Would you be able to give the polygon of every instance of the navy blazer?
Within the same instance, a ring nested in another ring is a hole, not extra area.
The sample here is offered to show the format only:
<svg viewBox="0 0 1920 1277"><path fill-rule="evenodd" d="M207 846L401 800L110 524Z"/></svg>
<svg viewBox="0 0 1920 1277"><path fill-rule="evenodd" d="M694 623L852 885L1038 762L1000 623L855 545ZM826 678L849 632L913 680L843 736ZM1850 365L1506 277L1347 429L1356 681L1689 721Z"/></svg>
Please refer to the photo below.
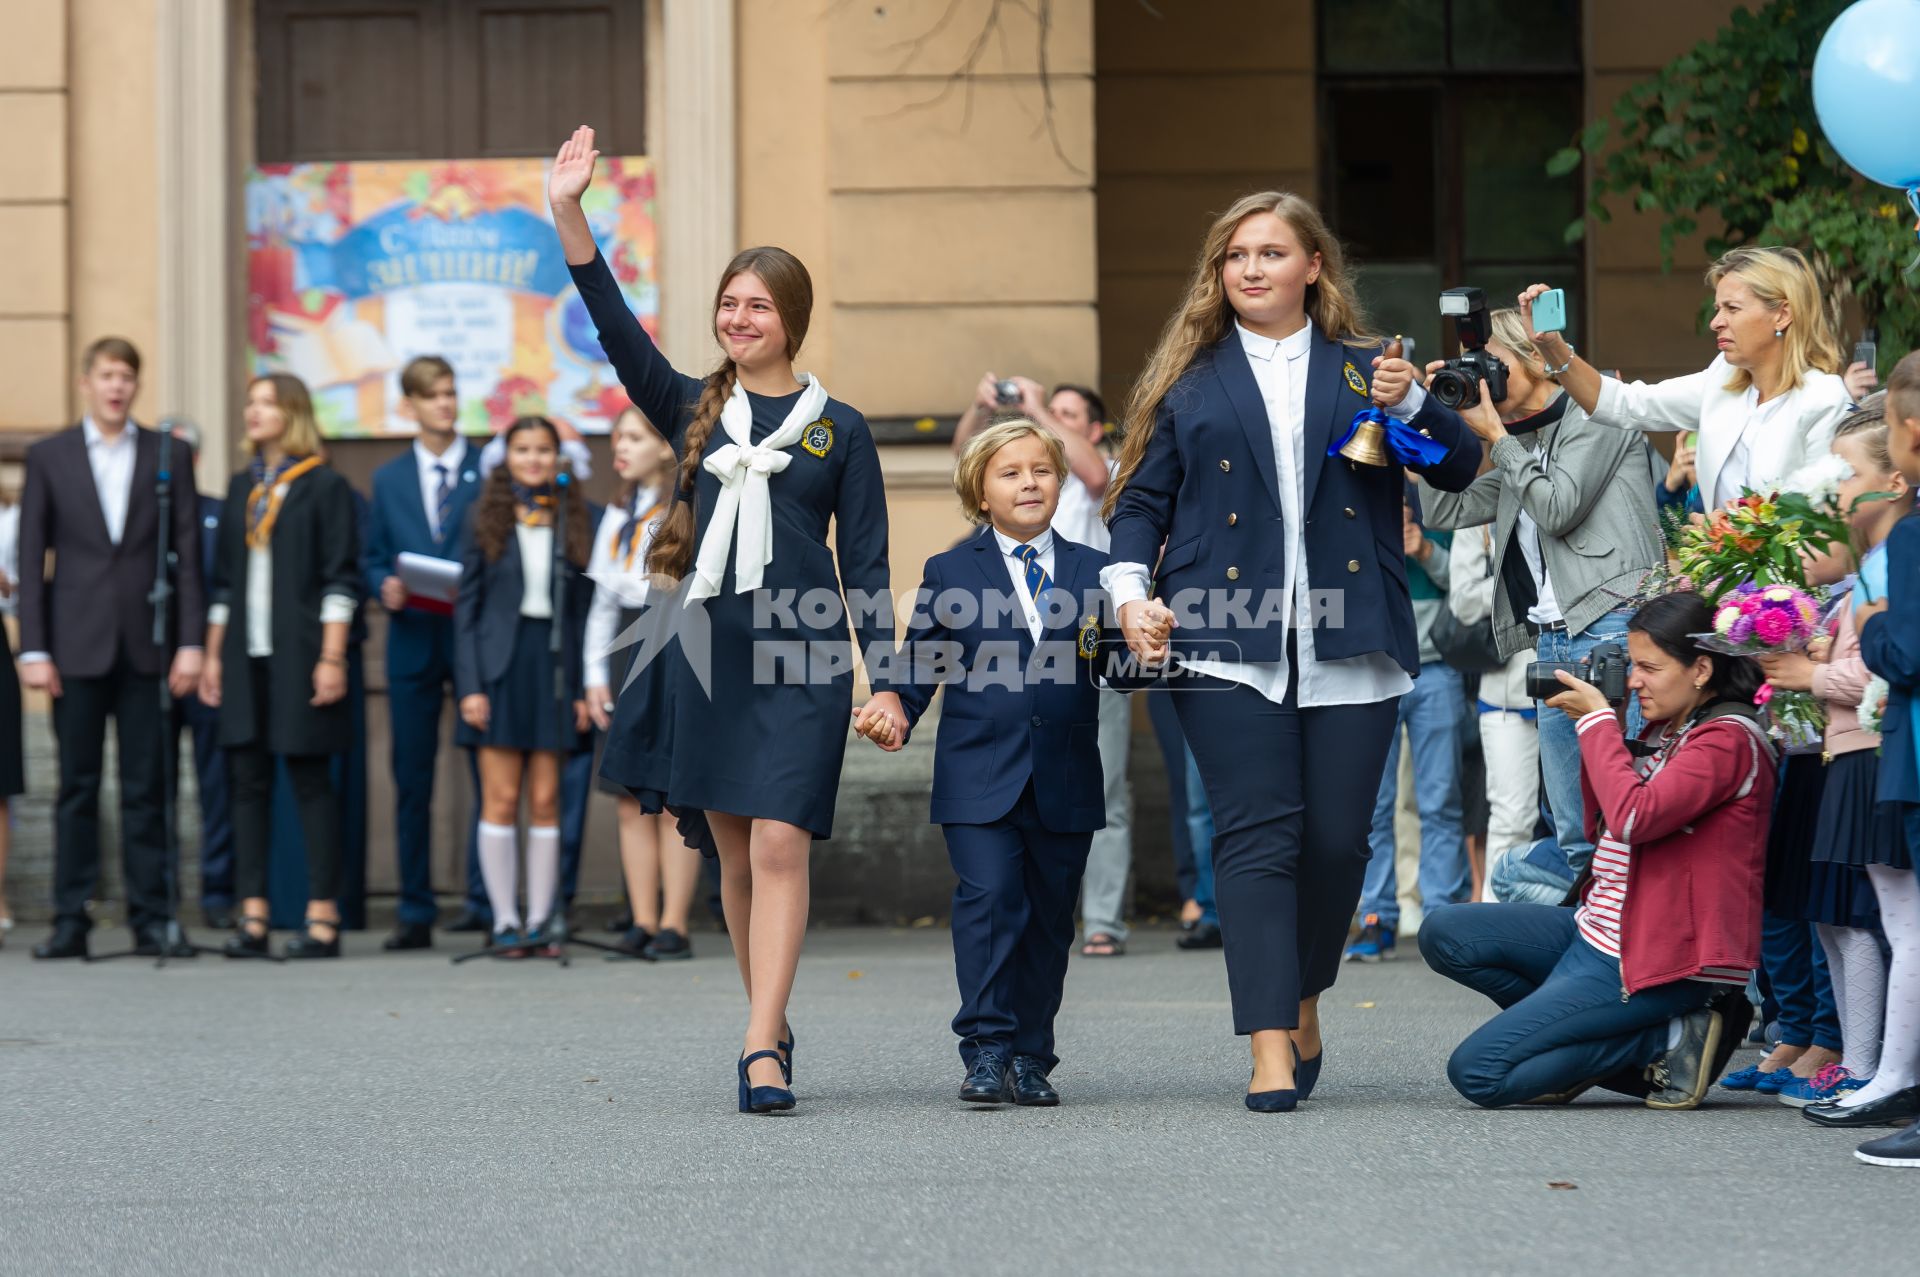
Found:
<svg viewBox="0 0 1920 1277"><path fill-rule="evenodd" d="M927 560L904 646L887 675L875 674L875 687L899 694L911 728L923 716L939 686L947 688L937 734L930 816L934 824L985 824L1007 815L1031 779L1042 824L1055 833L1090 832L1105 826L1105 791L1098 747L1099 690L1091 645L1106 605L1097 580L1108 556L1054 534L1055 571L1039 644L1032 639L996 538L989 530Z"/></svg>
<svg viewBox="0 0 1920 1277"><path fill-rule="evenodd" d="M509 536L499 560L488 560L473 539L470 516L462 527L463 567L454 618L453 679L457 698L486 693L511 667L525 587L518 536ZM562 626L561 644L570 699L583 696L583 645L586 616L594 593L594 583L581 568L569 567L566 572L565 591L555 623Z"/></svg>
<svg viewBox="0 0 1920 1277"><path fill-rule="evenodd" d="M1920 804L1920 778L1911 709L1920 686L1920 514L1909 514L1898 522L1887 540L1887 607L1884 613L1869 619L1860 631L1860 655L1869 669L1887 680L1890 692L1882 719L1882 744L1876 796L1878 801Z"/></svg>
<svg viewBox="0 0 1920 1277"><path fill-rule="evenodd" d="M459 539L467 511L479 493L478 444L469 439L467 453L455 481L448 517L441 536L435 537L420 487L416 460L411 446L401 455L377 469L373 476L371 512L362 565L369 599L379 603L381 582L394 573L398 553L405 552L456 560L462 557ZM404 609L391 614L386 653L389 678L413 676L435 666L446 669L452 662L452 627L445 616Z"/></svg>
<svg viewBox="0 0 1920 1277"><path fill-rule="evenodd" d="M1282 660L1289 621L1260 610L1282 590L1285 553L1278 473L1266 407L1236 329L1199 356L1161 402L1141 463L1125 485L1111 518L1111 562L1156 563L1155 591L1177 614L1172 646L1185 655L1256 663ZM1384 347L1351 347L1315 331L1310 352L1304 416L1304 540L1309 585L1316 594L1339 590L1325 614L1316 611L1314 646L1319 659L1336 660L1385 651L1411 675L1419 670L1418 640L1406 578L1402 534L1403 467L1360 465L1325 453L1367 406L1372 361ZM1444 491L1462 491L1474 480L1482 451L1466 422L1429 397L1411 424L1449 447L1444 459L1420 471L1429 484Z"/></svg>

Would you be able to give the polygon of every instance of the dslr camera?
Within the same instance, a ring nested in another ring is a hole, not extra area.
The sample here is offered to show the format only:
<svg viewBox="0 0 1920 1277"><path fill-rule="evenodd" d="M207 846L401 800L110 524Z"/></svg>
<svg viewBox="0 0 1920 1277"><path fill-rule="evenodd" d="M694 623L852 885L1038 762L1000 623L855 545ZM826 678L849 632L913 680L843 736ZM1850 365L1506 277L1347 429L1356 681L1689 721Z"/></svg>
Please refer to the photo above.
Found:
<svg viewBox="0 0 1920 1277"><path fill-rule="evenodd" d="M1440 314L1454 318L1461 355L1445 361L1443 367L1433 374L1426 387L1428 392L1444 406L1455 411L1475 406L1480 400L1478 381L1484 378L1493 403L1506 399L1508 371L1505 364L1484 349L1490 332L1489 314L1483 291L1474 287L1458 287L1443 291L1440 296Z"/></svg>
<svg viewBox="0 0 1920 1277"><path fill-rule="evenodd" d="M1526 694L1535 701L1545 701L1567 689L1556 677L1556 672L1562 670L1597 687L1608 702L1617 706L1626 700L1629 657L1621 645L1609 642L1596 644L1587 660L1580 662L1558 661L1537 661L1529 664L1526 673Z"/></svg>

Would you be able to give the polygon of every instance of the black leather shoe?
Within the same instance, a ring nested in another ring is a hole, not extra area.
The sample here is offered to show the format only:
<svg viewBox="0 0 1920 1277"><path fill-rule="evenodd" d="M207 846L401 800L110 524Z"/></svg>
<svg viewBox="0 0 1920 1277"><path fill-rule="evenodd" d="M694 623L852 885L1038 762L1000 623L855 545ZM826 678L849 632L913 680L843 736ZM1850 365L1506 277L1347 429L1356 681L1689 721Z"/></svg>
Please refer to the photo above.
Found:
<svg viewBox="0 0 1920 1277"><path fill-rule="evenodd" d="M229 958L265 958L270 956L269 945L269 923L266 917L249 918L242 915L237 921L236 929L222 947L222 953Z"/></svg>
<svg viewBox="0 0 1920 1277"><path fill-rule="evenodd" d="M491 920L471 909L466 909L456 921L443 929L450 932L467 933L484 933L490 935L493 929Z"/></svg>
<svg viewBox="0 0 1920 1277"><path fill-rule="evenodd" d="M400 951L430 949L432 945L432 929L429 923L400 923L395 930L383 943L383 951Z"/></svg>
<svg viewBox="0 0 1920 1277"><path fill-rule="evenodd" d="M1060 1101L1059 1093L1051 1086L1045 1066L1038 1058L1026 1055L1014 1055L1011 1067L1014 1103L1021 1106L1057 1106Z"/></svg>
<svg viewBox="0 0 1920 1277"><path fill-rule="evenodd" d="M1898 1091L1879 1100L1851 1107L1844 1107L1834 1102L1809 1105L1801 1109L1802 1116L1819 1125L1840 1128L1891 1125L1920 1117L1920 1085Z"/></svg>
<svg viewBox="0 0 1920 1277"><path fill-rule="evenodd" d="M54 931L48 938L33 949L33 957L38 960L50 960L76 958L83 959L88 957L88 934L90 929L84 922L64 920L56 924Z"/></svg>
<svg viewBox="0 0 1920 1277"><path fill-rule="evenodd" d="M182 935L169 946L166 942L167 926L163 923L149 923L133 929L133 954L143 957L160 957L164 951L166 956L176 958L189 958L195 956L195 951Z"/></svg>
<svg viewBox="0 0 1920 1277"><path fill-rule="evenodd" d="M959 1092L959 1097L962 1101L979 1104L999 1104L1012 1102L1015 1098L1009 1064L1006 1056L996 1049L983 1049L976 1056Z"/></svg>
<svg viewBox="0 0 1920 1277"><path fill-rule="evenodd" d="M217 931L226 931L234 928L236 915L234 909L229 906L215 906L203 909L203 924L207 929Z"/></svg>
<svg viewBox="0 0 1920 1277"><path fill-rule="evenodd" d="M1176 946L1183 950L1217 950L1224 947L1220 929L1217 925L1204 922L1197 922L1176 939Z"/></svg>
<svg viewBox="0 0 1920 1277"><path fill-rule="evenodd" d="M290 960L338 958L340 954L339 923L325 919L307 918L306 930L288 941L283 951L283 958ZM316 937L313 930L316 925L332 930L332 938L324 940Z"/></svg>
<svg viewBox="0 0 1920 1277"><path fill-rule="evenodd" d="M1920 1166L1920 1122L1892 1134L1863 1143L1855 1152L1856 1159L1867 1164L1892 1167L1909 1167Z"/></svg>
<svg viewBox="0 0 1920 1277"><path fill-rule="evenodd" d="M687 936L676 930L664 929L652 936L645 948L645 956L651 961L675 961L692 959L693 953Z"/></svg>

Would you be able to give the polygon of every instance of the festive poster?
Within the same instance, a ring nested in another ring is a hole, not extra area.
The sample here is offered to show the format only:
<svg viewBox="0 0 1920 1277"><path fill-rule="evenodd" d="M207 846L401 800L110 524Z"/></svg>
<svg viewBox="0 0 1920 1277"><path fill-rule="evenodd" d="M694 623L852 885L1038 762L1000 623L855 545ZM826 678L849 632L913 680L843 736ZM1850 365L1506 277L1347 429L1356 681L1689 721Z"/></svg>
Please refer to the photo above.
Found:
<svg viewBox="0 0 1920 1277"><path fill-rule="evenodd" d="M249 365L255 372L290 371L312 390L323 433L331 438L412 434L412 424L401 412L397 371L418 355L439 354L455 367L464 432L495 433L520 414L542 413L583 432L606 433L627 401L571 280L546 204L547 160L324 163L262 166L250 176L247 201ZM630 306L650 333L658 333L654 169L646 158L602 158L583 208Z"/></svg>

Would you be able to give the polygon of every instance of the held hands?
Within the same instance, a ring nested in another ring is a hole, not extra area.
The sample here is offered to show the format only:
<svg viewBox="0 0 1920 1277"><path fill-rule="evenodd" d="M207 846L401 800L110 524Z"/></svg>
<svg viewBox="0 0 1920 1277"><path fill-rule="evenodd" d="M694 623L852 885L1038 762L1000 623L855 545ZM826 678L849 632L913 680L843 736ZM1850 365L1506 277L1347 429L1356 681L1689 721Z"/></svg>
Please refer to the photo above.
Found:
<svg viewBox="0 0 1920 1277"><path fill-rule="evenodd" d="M576 205L592 182L594 164L600 153L594 149L594 130L586 125L577 128L556 154L548 179L549 204L558 205Z"/></svg>
<svg viewBox="0 0 1920 1277"><path fill-rule="evenodd" d="M209 654L203 658L198 682L197 695L202 704L209 708L216 709L222 705L222 661L217 655Z"/></svg>
<svg viewBox="0 0 1920 1277"><path fill-rule="evenodd" d="M381 605L390 612L399 612L405 608L409 593L398 575L389 575L381 583L379 597Z"/></svg>
<svg viewBox="0 0 1920 1277"><path fill-rule="evenodd" d="M1159 598L1148 600L1136 600L1120 607L1118 617L1123 635L1131 652L1145 667L1158 667L1168 659L1170 632L1178 624L1173 614Z"/></svg>
<svg viewBox="0 0 1920 1277"><path fill-rule="evenodd" d="M459 705L460 716L463 723L477 731L486 731L490 720L490 704L487 695L475 693L461 698Z"/></svg>
<svg viewBox="0 0 1920 1277"><path fill-rule="evenodd" d="M312 685L314 694L310 701L312 707L322 707L336 703L344 697L347 689L347 675L344 658L330 658L323 656L316 664L312 673Z"/></svg>
<svg viewBox="0 0 1920 1277"><path fill-rule="evenodd" d="M1577 720L1594 711L1613 708L1598 688L1577 678L1566 670L1556 670L1556 677L1568 690L1548 699L1545 704L1563 710L1570 719Z"/></svg>
<svg viewBox="0 0 1920 1277"><path fill-rule="evenodd" d="M1421 379L1416 368L1402 357L1403 343L1396 339L1387 345L1385 353L1372 361L1374 373L1371 389L1371 396L1375 404L1383 409L1396 406L1405 399L1412 385Z"/></svg>
<svg viewBox="0 0 1920 1277"><path fill-rule="evenodd" d="M854 730L887 752L896 752L905 746L907 725L904 710L898 694L888 691L873 693L867 704L854 712Z"/></svg>
<svg viewBox="0 0 1920 1277"><path fill-rule="evenodd" d="M195 692L198 686L203 666L203 654L199 651L176 650L168 676L169 691L176 698L182 698Z"/></svg>
<svg viewBox="0 0 1920 1277"><path fill-rule="evenodd" d="M1768 683L1778 690L1811 692L1815 664L1805 653L1796 651L1763 654L1756 657L1766 675Z"/></svg>

